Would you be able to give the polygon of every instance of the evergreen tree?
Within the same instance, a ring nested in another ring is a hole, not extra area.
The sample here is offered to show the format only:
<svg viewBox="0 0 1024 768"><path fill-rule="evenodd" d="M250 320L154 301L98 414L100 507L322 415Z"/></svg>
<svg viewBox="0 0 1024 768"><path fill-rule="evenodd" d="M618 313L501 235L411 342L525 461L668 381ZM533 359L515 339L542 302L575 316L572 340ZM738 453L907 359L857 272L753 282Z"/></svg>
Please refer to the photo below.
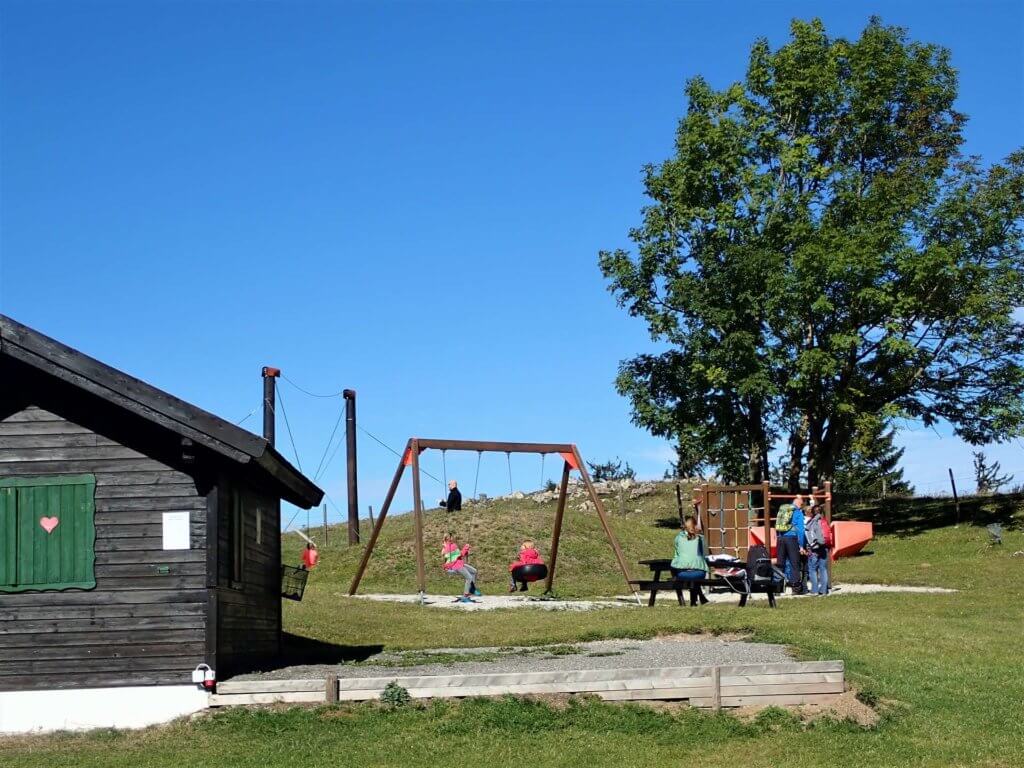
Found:
<svg viewBox="0 0 1024 768"><path fill-rule="evenodd" d="M981 495L990 495L998 492L1000 488L1013 480L1013 475L1000 475L1001 466L998 461L988 464L987 457L983 451L973 452L976 486L976 492Z"/></svg>
<svg viewBox="0 0 1024 768"><path fill-rule="evenodd" d="M894 445L896 430L884 418L873 416L861 418L858 422L853 438L837 463L834 481L837 493L870 496L879 496L883 494L908 495L913 493L913 487L904 478L903 469L898 466L905 450Z"/></svg>

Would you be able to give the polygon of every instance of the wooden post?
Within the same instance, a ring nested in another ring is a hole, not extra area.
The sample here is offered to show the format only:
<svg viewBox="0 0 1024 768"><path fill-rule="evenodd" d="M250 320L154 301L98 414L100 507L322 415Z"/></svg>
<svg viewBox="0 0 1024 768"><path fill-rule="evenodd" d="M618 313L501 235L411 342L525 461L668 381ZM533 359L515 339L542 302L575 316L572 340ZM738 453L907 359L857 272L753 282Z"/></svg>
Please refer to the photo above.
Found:
<svg viewBox="0 0 1024 768"><path fill-rule="evenodd" d="M772 556L771 549L771 516L770 512L771 496L771 488L770 481L762 481L762 502L763 506L762 513L762 521L764 536L764 546L768 553L769 560Z"/></svg>
<svg viewBox="0 0 1024 768"><path fill-rule="evenodd" d="M681 486L678 481L675 486L677 505L677 509L680 525L682 528L685 517L682 500L681 490Z"/></svg>
<svg viewBox="0 0 1024 768"><path fill-rule="evenodd" d="M721 709L721 668L718 666L713 666L711 672L712 696L712 710L718 713Z"/></svg>
<svg viewBox="0 0 1024 768"><path fill-rule="evenodd" d="M368 508L369 512L369 518L371 526L371 527L374 525L373 508L371 504Z"/></svg>
<svg viewBox="0 0 1024 768"><path fill-rule="evenodd" d="M831 530L832 512L832 485L831 481L825 481L824 488L826 498L824 503L825 523ZM833 543L833 549L828 552L827 567L827 573L830 590L833 586L832 552L834 551L834 541Z"/></svg>
<svg viewBox="0 0 1024 768"><path fill-rule="evenodd" d="M959 525L961 520L961 515L960 504L954 477L953 475L952 468L948 468L948 472L952 488L952 491L955 503L956 525Z"/></svg>
<svg viewBox="0 0 1024 768"><path fill-rule="evenodd" d="M356 414L356 390L346 389L342 392L345 400L346 442L346 460L348 515L348 542L350 546L358 544L360 540L358 508L357 465Z"/></svg>
<svg viewBox="0 0 1024 768"><path fill-rule="evenodd" d="M620 546L608 522L604 506L594 488L583 460L578 450L574 444L572 452L582 479L594 504L604 531L612 546L618 564L622 573L628 589L633 593L637 600L638 606L640 603L639 594L630 582L629 572Z"/></svg>
<svg viewBox="0 0 1024 768"><path fill-rule="evenodd" d="M263 437L271 446L275 446L275 422L276 400L276 378L281 374L279 369L266 366L262 368L263 386Z"/></svg>
<svg viewBox="0 0 1024 768"><path fill-rule="evenodd" d="M325 686L325 702L328 704L334 704L338 702L339 698L339 692L338 675L335 673L328 673Z"/></svg>
<svg viewBox="0 0 1024 768"><path fill-rule="evenodd" d="M323 543L325 548L327 547L328 543L327 517L328 513L326 504L324 504L322 508L323 518Z"/></svg>
<svg viewBox="0 0 1024 768"><path fill-rule="evenodd" d="M417 585L421 597L426 594L423 531L423 515L420 478L419 453L419 442L414 438L410 441L411 447L412 481L413 486L414 510L415 547L417 565Z"/></svg>
<svg viewBox="0 0 1024 768"><path fill-rule="evenodd" d="M567 495L567 489L571 468L568 462L564 462L563 471L559 489L559 493L553 530L548 573L545 585L545 594L551 594L557 559L559 543Z"/></svg>
<svg viewBox="0 0 1024 768"><path fill-rule="evenodd" d="M390 506L392 502L405 469L404 455L399 464L384 502L368 543L364 551L359 565L348 592L350 596L355 594L364 573Z"/></svg>

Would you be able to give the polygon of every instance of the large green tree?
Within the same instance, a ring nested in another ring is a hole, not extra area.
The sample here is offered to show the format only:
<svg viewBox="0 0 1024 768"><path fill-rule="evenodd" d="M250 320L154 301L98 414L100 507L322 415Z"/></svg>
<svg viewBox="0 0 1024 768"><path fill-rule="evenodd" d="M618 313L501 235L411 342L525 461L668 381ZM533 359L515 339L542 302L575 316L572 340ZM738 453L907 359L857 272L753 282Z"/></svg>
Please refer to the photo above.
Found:
<svg viewBox="0 0 1024 768"><path fill-rule="evenodd" d="M948 423L969 442L982 443L1019 434L1024 426L1024 330L1012 314L1024 301L1022 218L1024 214L1024 150L988 168L961 153L965 117L955 109L958 80L947 49L910 40L905 30L872 19L856 41L829 37L820 21L793 21L790 41L774 51L764 39L754 43L744 80L718 91L698 76L687 83L687 107L676 134L674 157L644 169L644 183L650 202L630 236L636 249L601 252L599 265L620 305L648 323L651 335L667 349L623 362L616 385L632 402L635 422L682 445L700 444L725 478L766 478L770 452L785 449L791 484L829 479L864 415Z"/></svg>

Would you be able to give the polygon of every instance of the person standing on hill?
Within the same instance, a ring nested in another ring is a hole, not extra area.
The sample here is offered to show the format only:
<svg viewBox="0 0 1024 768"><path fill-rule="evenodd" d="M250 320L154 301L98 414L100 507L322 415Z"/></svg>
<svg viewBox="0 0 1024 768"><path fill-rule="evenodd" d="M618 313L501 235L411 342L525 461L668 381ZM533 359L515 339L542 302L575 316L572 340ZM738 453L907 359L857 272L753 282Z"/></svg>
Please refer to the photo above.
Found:
<svg viewBox="0 0 1024 768"><path fill-rule="evenodd" d="M461 511L462 497L461 493L458 488L456 480L449 481L449 493L446 501L442 501L440 506L451 512Z"/></svg>
<svg viewBox="0 0 1024 768"><path fill-rule="evenodd" d="M806 554L805 527L805 519L803 511L803 500L801 495L797 495L791 504L785 504L781 506L776 520L777 548L777 565L786 572L793 594L803 594L803 586L801 557Z"/></svg>

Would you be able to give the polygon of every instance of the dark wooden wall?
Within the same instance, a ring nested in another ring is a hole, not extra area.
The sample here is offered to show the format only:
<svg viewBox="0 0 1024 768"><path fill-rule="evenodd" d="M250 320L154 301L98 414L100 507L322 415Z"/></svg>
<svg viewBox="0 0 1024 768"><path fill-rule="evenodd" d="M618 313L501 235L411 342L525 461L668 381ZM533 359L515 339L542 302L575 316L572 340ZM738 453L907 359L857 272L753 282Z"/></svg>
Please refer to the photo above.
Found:
<svg viewBox="0 0 1024 768"><path fill-rule="evenodd" d="M281 634L280 559L280 503L278 499L243 481L223 479L218 488L218 566L216 596L216 668L220 679L235 673L266 667L279 655ZM239 496L242 506L242 529L244 552L241 584L232 585L230 569L231 528L229 517L235 493ZM262 513L261 542L257 542L257 517Z"/></svg>
<svg viewBox="0 0 1024 768"><path fill-rule="evenodd" d="M165 451L173 455L166 444L144 454L116 434L132 431L113 413L62 397L42 386L36 398L33 386L23 386L22 400L44 401L45 409L34 403L19 406L7 392L0 403L0 477L90 473L96 476L96 589L83 591L1 594L0 599L0 690L179 683L190 683L190 671L206 656L206 492L190 475L153 456ZM162 551L162 512L189 511L191 523L191 550ZM153 438L144 430L138 433L142 442ZM74 420L58 412L72 410ZM168 573L158 574L158 566L166 566Z"/></svg>

